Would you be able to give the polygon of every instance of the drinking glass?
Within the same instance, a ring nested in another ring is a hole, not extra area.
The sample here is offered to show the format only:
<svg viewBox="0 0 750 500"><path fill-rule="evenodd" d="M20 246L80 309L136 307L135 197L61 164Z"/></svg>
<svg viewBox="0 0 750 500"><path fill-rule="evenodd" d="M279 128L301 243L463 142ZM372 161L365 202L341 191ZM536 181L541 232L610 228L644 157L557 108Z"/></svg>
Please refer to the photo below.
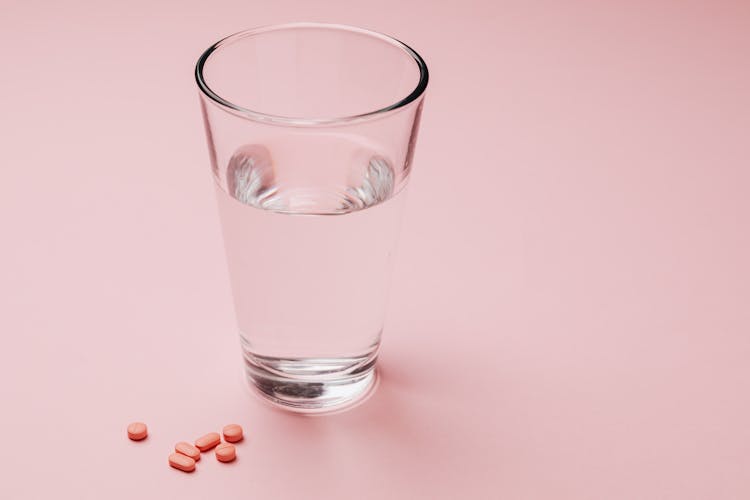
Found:
<svg viewBox="0 0 750 500"><path fill-rule="evenodd" d="M424 60L406 44L383 34L349 26L312 23L297 23L251 29L226 37L206 50L197 63L196 74L247 379L256 392L280 407L304 413L323 413L350 407L373 390L376 380L375 366L385 314L390 275L428 75Z"/></svg>

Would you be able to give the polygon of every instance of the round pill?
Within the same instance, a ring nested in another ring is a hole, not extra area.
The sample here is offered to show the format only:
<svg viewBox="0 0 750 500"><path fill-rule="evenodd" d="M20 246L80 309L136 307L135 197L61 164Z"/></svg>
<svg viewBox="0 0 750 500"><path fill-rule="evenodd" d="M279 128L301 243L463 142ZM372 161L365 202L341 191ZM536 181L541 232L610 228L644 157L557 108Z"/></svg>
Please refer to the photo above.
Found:
<svg viewBox="0 0 750 500"><path fill-rule="evenodd" d="M201 457L201 453L199 449L191 444L186 442L178 442L175 446L175 451L192 459L196 461L199 461Z"/></svg>
<svg viewBox="0 0 750 500"><path fill-rule="evenodd" d="M230 424L223 427L222 431L225 441L231 443L240 442L243 438L243 430L241 426L237 424Z"/></svg>
<svg viewBox="0 0 750 500"><path fill-rule="evenodd" d="M148 433L146 424L139 422L135 422L128 425L127 430L128 437L132 440L137 441L141 440L146 438Z"/></svg>
<svg viewBox="0 0 750 500"><path fill-rule="evenodd" d="M229 443L222 443L216 447L215 454L217 459L221 462L230 462L236 459L236 451L235 446Z"/></svg>
<svg viewBox="0 0 750 500"><path fill-rule="evenodd" d="M170 466L185 472L191 472L195 470L196 461L191 458L180 453L174 453L169 456L168 461Z"/></svg>
<svg viewBox="0 0 750 500"><path fill-rule="evenodd" d="M209 450L213 448L218 445L221 441L220 435L215 432L211 432L199 438L195 442L195 446L202 452Z"/></svg>

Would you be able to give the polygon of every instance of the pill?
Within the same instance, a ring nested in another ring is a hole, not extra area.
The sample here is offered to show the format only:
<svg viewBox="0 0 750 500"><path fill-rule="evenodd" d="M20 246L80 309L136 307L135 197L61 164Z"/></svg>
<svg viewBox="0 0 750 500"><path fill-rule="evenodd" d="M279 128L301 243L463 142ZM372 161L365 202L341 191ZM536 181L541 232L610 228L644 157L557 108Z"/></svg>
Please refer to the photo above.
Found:
<svg viewBox="0 0 750 500"><path fill-rule="evenodd" d="M195 442L195 446L202 452L209 450L213 448L221 442L221 439L219 434L215 432L211 432L199 438Z"/></svg>
<svg viewBox="0 0 750 500"><path fill-rule="evenodd" d="M236 451L235 446L229 443L222 443L216 447L215 454L217 459L221 462L230 462L236 459Z"/></svg>
<svg viewBox="0 0 750 500"><path fill-rule="evenodd" d="M192 459L196 461L199 461L201 457L200 450L191 444L187 442L178 442L175 446L175 451Z"/></svg>
<svg viewBox="0 0 750 500"><path fill-rule="evenodd" d="M128 425L127 430L128 437L132 440L137 441L141 440L147 437L147 427L145 423L139 422L135 422Z"/></svg>
<svg viewBox="0 0 750 500"><path fill-rule="evenodd" d="M231 443L240 442L243 438L243 430L241 426L237 424L230 424L223 427L222 431L225 441Z"/></svg>
<svg viewBox="0 0 750 500"><path fill-rule="evenodd" d="M195 460L187 456L180 453L174 453L169 456L168 460L170 466L185 472L191 472L195 470Z"/></svg>

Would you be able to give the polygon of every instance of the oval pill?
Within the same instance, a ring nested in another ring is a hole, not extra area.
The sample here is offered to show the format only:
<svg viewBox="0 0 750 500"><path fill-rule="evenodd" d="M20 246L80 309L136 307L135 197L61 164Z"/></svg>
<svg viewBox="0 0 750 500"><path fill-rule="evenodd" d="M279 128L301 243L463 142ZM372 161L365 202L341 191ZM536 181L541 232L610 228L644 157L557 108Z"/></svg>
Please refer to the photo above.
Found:
<svg viewBox="0 0 750 500"><path fill-rule="evenodd" d="M216 447L215 454L217 459L221 462L230 462L236 459L236 451L235 446L229 443L222 443Z"/></svg>
<svg viewBox="0 0 750 500"><path fill-rule="evenodd" d="M215 432L211 432L199 438L195 442L195 446L202 452L209 450L213 448L218 445L221 441L220 435Z"/></svg>
<svg viewBox="0 0 750 500"><path fill-rule="evenodd" d="M168 460L170 466L185 472L191 472L195 470L195 461L191 458L180 453L174 453L169 456Z"/></svg>
<svg viewBox="0 0 750 500"><path fill-rule="evenodd" d="M146 424L139 422L134 422L129 424L127 428L127 432L128 436L131 440L138 441L146 438L148 433Z"/></svg>
<svg viewBox="0 0 750 500"><path fill-rule="evenodd" d="M178 442L175 446L175 451L192 459L199 462L201 456L201 452L198 448L187 442Z"/></svg>
<svg viewBox="0 0 750 500"><path fill-rule="evenodd" d="M226 442L233 443L241 441L243 438L243 430L241 426L237 424L227 424L222 430L223 435Z"/></svg>

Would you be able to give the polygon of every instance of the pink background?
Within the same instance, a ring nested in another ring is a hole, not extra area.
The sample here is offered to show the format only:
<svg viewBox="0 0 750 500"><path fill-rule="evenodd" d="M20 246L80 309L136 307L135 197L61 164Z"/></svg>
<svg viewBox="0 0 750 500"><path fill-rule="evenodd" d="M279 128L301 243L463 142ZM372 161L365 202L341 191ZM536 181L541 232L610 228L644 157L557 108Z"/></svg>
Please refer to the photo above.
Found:
<svg viewBox="0 0 750 500"><path fill-rule="evenodd" d="M123 499L128 498L365 498L620 500L750 499L750 139L750 4L743 2L559 2L381 1L44 2L4 0L1 19L0 129L4 167L0 184L0 302L1 498ZM340 22L370 27L402 38L423 54L432 70L381 361L383 382L372 400L348 413L316 420L278 413L247 395L241 384L239 351L192 68L199 53L218 37L247 27L296 20ZM243 424L249 434L234 465L220 465L209 455L190 476L165 465L171 446L233 421ZM124 428L132 419L148 422L152 435L142 444L127 441Z"/></svg>

